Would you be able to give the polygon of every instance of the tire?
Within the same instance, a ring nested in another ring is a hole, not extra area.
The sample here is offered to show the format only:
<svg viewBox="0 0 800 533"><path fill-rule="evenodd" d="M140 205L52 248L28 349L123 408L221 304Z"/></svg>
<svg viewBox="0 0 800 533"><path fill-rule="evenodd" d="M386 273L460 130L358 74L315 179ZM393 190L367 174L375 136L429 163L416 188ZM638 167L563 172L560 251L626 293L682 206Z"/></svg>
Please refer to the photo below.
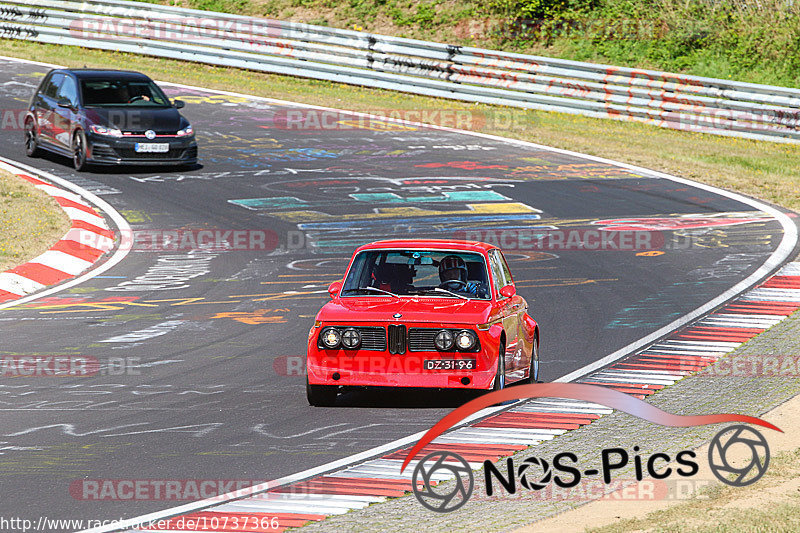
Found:
<svg viewBox="0 0 800 533"><path fill-rule="evenodd" d="M307 378L306 385L306 394L309 405L317 407L329 407L334 405L338 392L338 386L334 385L313 385L309 383Z"/></svg>
<svg viewBox="0 0 800 533"><path fill-rule="evenodd" d="M537 331L534 335L531 358L529 377L526 382L531 384L540 382L541 371L539 361L539 336Z"/></svg>
<svg viewBox="0 0 800 533"><path fill-rule="evenodd" d="M505 388L505 345L501 344L499 352L497 370L492 389L492 391L496 391L501 390Z"/></svg>
<svg viewBox="0 0 800 533"><path fill-rule="evenodd" d="M34 124L32 120L27 120L24 125L25 139L25 149L27 157L38 157L41 153L38 143L38 140Z"/></svg>
<svg viewBox="0 0 800 533"><path fill-rule="evenodd" d="M76 171L84 171L88 169L88 164L86 161L87 146L85 134L80 129L73 134L72 149L72 155L73 165Z"/></svg>

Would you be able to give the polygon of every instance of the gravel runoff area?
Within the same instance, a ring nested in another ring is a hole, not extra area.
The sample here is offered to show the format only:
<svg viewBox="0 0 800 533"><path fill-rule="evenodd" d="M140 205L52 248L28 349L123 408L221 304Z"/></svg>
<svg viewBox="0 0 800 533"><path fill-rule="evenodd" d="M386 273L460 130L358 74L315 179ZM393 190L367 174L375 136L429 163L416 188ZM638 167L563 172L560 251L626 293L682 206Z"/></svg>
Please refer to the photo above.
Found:
<svg viewBox="0 0 800 533"><path fill-rule="evenodd" d="M797 368L800 355L800 311L740 347L700 373L690 376L647 398L648 402L668 412L684 415L722 413L735 413L758 416L800 394L800 375ZM341 530L371 532L418 531L434 532L469 531L511 531L519 528L536 522L576 508L592 500L579 492L543 497L545 491L531 491L518 486L517 494L486 497L482 470L475 473L475 487L470 500L464 507L446 514L437 514L422 507L412 494L305 526L302 531L324 531ZM634 480L633 449L636 445L643 459L656 452L666 453L673 459L678 451L701 447L727 425L714 425L689 428L677 428L655 425L627 414L616 411L590 424L513 455L517 468L527 456L550 460L561 451L577 454L579 468L600 468L600 450L611 447L622 447L632 455L629 467L615 471L615 480ZM680 498L691 477L683 478L672 474L656 493L668 487L667 499ZM763 375L751 370L765 360L776 357L785 364L794 360L794 367ZM604 485L594 483L590 492L596 497ZM733 360L738 361L740 368L734 372L727 366ZM703 468L707 463L707 458L700 454L696 460ZM771 429L758 428L769 440ZM501 459L501 471L505 473L505 459ZM592 476L591 481L596 482L599 476Z"/></svg>

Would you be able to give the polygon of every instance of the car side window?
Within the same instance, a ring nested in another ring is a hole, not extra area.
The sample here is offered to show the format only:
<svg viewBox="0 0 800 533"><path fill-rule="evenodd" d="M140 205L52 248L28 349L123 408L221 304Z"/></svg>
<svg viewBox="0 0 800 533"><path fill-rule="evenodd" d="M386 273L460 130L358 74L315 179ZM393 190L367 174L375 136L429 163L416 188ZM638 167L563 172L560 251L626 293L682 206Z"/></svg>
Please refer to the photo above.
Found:
<svg viewBox="0 0 800 533"><path fill-rule="evenodd" d="M499 290L504 286L504 282L502 270L497 252L496 250L489 250L489 257L490 267L492 271L493 283L495 290L499 295ZM503 298L501 295L499 298Z"/></svg>
<svg viewBox="0 0 800 533"><path fill-rule="evenodd" d="M75 81L72 77L65 77L58 93L58 99L66 98L73 106L78 106L78 98L77 85Z"/></svg>
<svg viewBox="0 0 800 533"><path fill-rule="evenodd" d="M497 251L497 253L502 271L504 276L504 285L513 284L513 279L506 261L501 251Z"/></svg>
<svg viewBox="0 0 800 533"><path fill-rule="evenodd" d="M58 93L65 76L63 73L54 73L50 78L46 85L43 89L42 92L44 96L55 99Z"/></svg>

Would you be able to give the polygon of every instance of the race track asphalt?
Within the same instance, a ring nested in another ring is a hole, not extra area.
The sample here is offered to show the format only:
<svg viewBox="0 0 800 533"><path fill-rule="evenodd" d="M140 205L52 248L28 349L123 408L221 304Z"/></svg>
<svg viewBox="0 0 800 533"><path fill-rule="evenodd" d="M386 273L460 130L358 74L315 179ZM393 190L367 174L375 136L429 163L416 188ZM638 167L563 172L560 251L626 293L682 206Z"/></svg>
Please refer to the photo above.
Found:
<svg viewBox="0 0 800 533"><path fill-rule="evenodd" d="M109 202L137 231L246 230L278 240L275 250L133 250L121 264L82 285L22 307L0 311L1 355L80 355L98 358L104 371L89 377L0 377L0 516L116 519L135 516L186 502L161 499L95 500L69 488L78 480L269 480L330 462L430 427L464 398L439 392L352 392L340 398L337 408L310 408L305 400L304 377L297 369L315 313L327 299L326 286L340 277L356 244L393 236L463 237L467 231L502 238L517 286L542 330L543 379L556 379L629 344L717 296L756 270L776 248L783 234L778 221L744 203L688 185L574 156L448 131L334 116L336 127L318 127L331 117L318 111L167 85L168 95L188 102L183 112L198 133L200 169L116 168L77 173L59 156L25 159L21 129L6 125L0 133L0 154L73 181ZM590 230L644 218L661 218L663 243L654 250L513 249L516 237L545 229ZM46 68L0 59L0 110L22 110Z"/></svg>

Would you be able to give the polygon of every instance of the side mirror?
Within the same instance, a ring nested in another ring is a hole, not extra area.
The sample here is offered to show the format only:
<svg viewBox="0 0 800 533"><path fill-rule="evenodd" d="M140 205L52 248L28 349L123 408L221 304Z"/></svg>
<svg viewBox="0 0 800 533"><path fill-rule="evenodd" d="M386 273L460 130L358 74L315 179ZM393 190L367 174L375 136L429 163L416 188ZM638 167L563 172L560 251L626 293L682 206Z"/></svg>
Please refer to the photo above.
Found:
<svg viewBox="0 0 800 533"><path fill-rule="evenodd" d="M177 109L181 109L185 107L185 102L184 102L180 100L174 100L173 102L173 106Z"/></svg>
<svg viewBox="0 0 800 533"><path fill-rule="evenodd" d="M512 283L501 288L499 292L501 296L508 298L512 297L516 294L516 290L514 285Z"/></svg>
<svg viewBox="0 0 800 533"><path fill-rule="evenodd" d="M328 290L330 297L333 298L339 293L341 289L343 284L342 281L335 281L329 285Z"/></svg>
<svg viewBox="0 0 800 533"><path fill-rule="evenodd" d="M66 98L62 98L58 100L57 105L62 108L65 108L72 109L73 107L70 101Z"/></svg>

